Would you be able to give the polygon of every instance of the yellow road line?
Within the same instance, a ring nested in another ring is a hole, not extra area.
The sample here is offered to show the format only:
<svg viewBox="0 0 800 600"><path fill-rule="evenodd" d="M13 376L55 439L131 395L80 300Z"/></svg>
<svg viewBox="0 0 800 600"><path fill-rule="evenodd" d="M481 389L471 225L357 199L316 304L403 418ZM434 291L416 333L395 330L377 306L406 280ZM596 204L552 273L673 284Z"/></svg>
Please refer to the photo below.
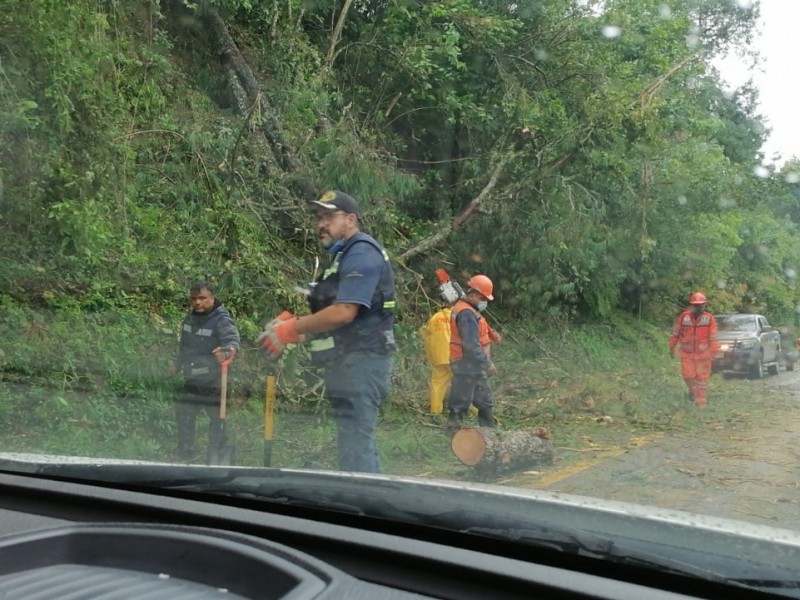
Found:
<svg viewBox="0 0 800 600"><path fill-rule="evenodd" d="M529 488L546 488L560 481L596 465L603 461L622 455L630 449L639 448L663 436L663 432L657 432L652 434L631 438L628 442L627 447L611 451L600 451L596 459L589 461L583 461L579 463L572 464L560 469L547 473L540 477L530 484L521 486Z"/></svg>
<svg viewBox="0 0 800 600"><path fill-rule="evenodd" d="M625 453L627 449L621 449L613 452L604 452L602 456L592 461L587 461L576 464L570 465L561 469L548 473L536 481L535 484L527 487L545 488L551 485L594 466L603 460L610 459Z"/></svg>

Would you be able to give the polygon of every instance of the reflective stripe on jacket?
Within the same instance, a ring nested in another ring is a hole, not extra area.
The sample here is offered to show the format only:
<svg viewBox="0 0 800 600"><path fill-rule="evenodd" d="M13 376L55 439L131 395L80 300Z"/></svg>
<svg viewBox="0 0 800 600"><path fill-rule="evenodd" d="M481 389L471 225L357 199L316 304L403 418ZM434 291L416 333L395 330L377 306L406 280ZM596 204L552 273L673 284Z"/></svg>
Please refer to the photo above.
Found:
<svg viewBox="0 0 800 600"><path fill-rule="evenodd" d="M393 273L387 253L378 242L366 234L359 232L347 240L344 247L334 258L315 284L309 297L310 312L315 313L335 303L340 281L340 263L351 248L358 243L367 243L380 253L383 259L383 270L373 294L369 308L361 306L355 320L332 331L309 336L309 347L312 365L325 366L348 352L369 351L388 353L395 349L393 323L396 306L396 298Z"/></svg>
<svg viewBox="0 0 800 600"><path fill-rule="evenodd" d="M679 352L684 356L691 356L697 358L712 358L719 350L718 334L717 325L713 315L705 311L701 312L695 320L691 310L686 310L679 316L674 325L669 344L670 350L680 343Z"/></svg>

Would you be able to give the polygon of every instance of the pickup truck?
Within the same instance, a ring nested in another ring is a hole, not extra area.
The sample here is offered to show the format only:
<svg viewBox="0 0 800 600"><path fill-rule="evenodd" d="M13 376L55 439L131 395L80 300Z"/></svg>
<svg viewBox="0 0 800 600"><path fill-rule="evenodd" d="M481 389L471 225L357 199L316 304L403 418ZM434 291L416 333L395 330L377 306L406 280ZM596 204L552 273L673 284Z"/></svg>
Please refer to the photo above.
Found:
<svg viewBox="0 0 800 600"><path fill-rule="evenodd" d="M752 378L762 378L766 369L769 374L778 375L780 368L781 354L781 334L779 330L770 326L766 318L758 314L727 313L715 315L719 331L720 352L713 358L712 371L721 373L740 372L746 373Z"/></svg>

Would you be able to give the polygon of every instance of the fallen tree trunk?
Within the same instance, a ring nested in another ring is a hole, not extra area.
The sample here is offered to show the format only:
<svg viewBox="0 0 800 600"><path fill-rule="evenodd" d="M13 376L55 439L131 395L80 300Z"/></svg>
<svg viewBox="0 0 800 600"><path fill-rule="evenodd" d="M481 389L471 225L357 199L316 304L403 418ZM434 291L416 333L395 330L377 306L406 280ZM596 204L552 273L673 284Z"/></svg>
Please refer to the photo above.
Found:
<svg viewBox="0 0 800 600"><path fill-rule="evenodd" d="M246 92L250 103L258 103L260 110L260 118L259 129L271 144L274 154L280 158L284 170L294 172L300 170L300 164L293 149L284 136L281 124L275 111L261 91L260 86L253 73L230 34L223 20L212 6L207 5L203 13L203 18L216 44L224 65L235 73L242 87ZM237 102L242 103L238 97Z"/></svg>
<svg viewBox="0 0 800 600"><path fill-rule="evenodd" d="M550 439L550 434L545 428L539 428L533 431L505 431L489 428L463 428L456 432L450 445L455 455L463 464L475 467L479 472L492 473L505 470L514 470L538 464L552 464L555 459L555 451Z"/></svg>
<svg viewBox="0 0 800 600"><path fill-rule="evenodd" d="M505 155L495 167L490 177L488 182L476 197L472 199L464 211L449 224L438 225L436 233L425 239L399 256L400 261L406 261L413 257L426 252L442 242L455 230L456 230L471 218L485 201L495 186L506 164L510 158L510 155Z"/></svg>
<svg viewBox="0 0 800 600"><path fill-rule="evenodd" d="M266 137L261 130L253 130L250 126L250 121L255 113L256 105L248 106L248 99L245 91L242 87L234 71L228 67L224 67L228 86L234 97L241 114L246 115L245 123L243 127L249 130L260 147L264 154L264 161L263 166L268 176L275 180L279 180L282 173L275 156L273 150ZM228 159L228 166L232 175L234 171L235 159L235 151Z"/></svg>

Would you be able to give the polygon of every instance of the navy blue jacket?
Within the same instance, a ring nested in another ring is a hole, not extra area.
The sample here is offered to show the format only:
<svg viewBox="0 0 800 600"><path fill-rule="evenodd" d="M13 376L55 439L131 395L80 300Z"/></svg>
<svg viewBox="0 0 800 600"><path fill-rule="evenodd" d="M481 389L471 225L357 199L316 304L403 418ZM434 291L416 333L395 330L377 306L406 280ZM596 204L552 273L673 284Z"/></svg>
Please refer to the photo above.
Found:
<svg viewBox="0 0 800 600"><path fill-rule="evenodd" d="M226 308L216 300L214 309L208 313L197 313L191 310L184 319L182 329L176 366L181 370L187 383L200 386L218 387L220 383L220 366L212 352L216 347L232 348L238 352L240 348L240 337L235 324Z"/></svg>

